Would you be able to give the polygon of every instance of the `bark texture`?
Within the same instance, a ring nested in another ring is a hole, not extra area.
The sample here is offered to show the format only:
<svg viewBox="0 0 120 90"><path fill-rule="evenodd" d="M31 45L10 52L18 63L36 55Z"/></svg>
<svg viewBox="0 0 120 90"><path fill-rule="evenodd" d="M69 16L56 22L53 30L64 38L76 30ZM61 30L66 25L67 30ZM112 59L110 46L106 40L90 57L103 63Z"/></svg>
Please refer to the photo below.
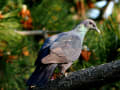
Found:
<svg viewBox="0 0 120 90"><path fill-rule="evenodd" d="M86 88L88 89L92 87L97 87L110 83L115 82L120 80L120 60L118 60L113 62L112 62L96 66L93 66L89 68L84 69L74 72L69 73L67 77L63 77L63 78L52 81L49 81L45 87L36 87L31 90L74 90L79 88L82 89L86 89Z"/></svg>

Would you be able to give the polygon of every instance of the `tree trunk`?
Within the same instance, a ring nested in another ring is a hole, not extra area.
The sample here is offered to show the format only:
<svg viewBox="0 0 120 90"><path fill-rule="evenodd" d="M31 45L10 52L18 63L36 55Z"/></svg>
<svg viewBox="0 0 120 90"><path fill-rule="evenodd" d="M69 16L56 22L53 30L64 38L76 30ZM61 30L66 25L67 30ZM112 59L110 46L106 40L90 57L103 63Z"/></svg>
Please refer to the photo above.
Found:
<svg viewBox="0 0 120 90"><path fill-rule="evenodd" d="M96 66L95 67L93 66L89 68L84 69L74 72L69 73L67 77L62 77L64 78L53 80L55 81L49 81L45 87L44 88L36 87L31 90L74 90L78 88L83 89L88 89L92 87L98 87L106 84L115 82L120 80L120 60L118 60L113 62L112 62Z"/></svg>

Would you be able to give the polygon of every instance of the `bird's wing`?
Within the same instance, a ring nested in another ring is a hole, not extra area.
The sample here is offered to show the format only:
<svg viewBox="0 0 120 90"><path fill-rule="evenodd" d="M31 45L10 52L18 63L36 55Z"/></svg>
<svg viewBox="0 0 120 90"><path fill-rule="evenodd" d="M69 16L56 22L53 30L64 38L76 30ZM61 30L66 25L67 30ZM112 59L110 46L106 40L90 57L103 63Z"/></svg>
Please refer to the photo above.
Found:
<svg viewBox="0 0 120 90"><path fill-rule="evenodd" d="M37 65L41 63L41 59L48 55L50 50L49 49L51 44L57 39L59 35L52 35L54 36L47 38L49 39L46 39L40 50L38 54L38 56L36 60L35 65Z"/></svg>
<svg viewBox="0 0 120 90"><path fill-rule="evenodd" d="M81 51L81 47L82 47L80 38L76 35L69 34L65 33L66 34L60 34L62 35L58 38L56 40L50 47L50 54L43 58L42 61L44 64L55 63L66 63L71 62L75 60L79 57Z"/></svg>
<svg viewBox="0 0 120 90"><path fill-rule="evenodd" d="M55 35L52 35L54 36L47 38L49 39L46 39L40 50L40 51L50 46L59 36L59 34Z"/></svg>

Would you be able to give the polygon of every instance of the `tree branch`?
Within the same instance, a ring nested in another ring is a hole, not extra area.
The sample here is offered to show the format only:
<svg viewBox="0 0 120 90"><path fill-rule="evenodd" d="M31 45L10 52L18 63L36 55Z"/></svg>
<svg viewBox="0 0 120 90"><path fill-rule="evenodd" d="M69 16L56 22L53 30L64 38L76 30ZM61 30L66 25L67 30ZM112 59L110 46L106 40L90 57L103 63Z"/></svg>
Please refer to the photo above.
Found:
<svg viewBox="0 0 120 90"><path fill-rule="evenodd" d="M48 34L48 33L51 34L52 32L52 34L56 33L54 34L59 33L61 32L59 31L54 31L42 30L38 30L26 31L19 31L15 30L15 32L21 35L27 36L36 35L40 35L44 37L45 39L49 37Z"/></svg>
<svg viewBox="0 0 120 90"><path fill-rule="evenodd" d="M15 32L21 35L27 35L25 36L30 35L43 35L49 33L60 33L60 31L54 31L42 30L38 30L26 31L19 31L15 30Z"/></svg>
<svg viewBox="0 0 120 90"><path fill-rule="evenodd" d="M31 90L71 90L79 88L82 89L84 88L85 90L85 88L96 87L100 86L120 80L120 60L118 60L113 62L112 62L96 66L95 67L93 66L89 68L84 69L74 72L69 73L67 77L63 77L63 78L58 80L58 79L53 81L49 81L47 85L46 86L42 88L38 87L36 87L33 89Z"/></svg>

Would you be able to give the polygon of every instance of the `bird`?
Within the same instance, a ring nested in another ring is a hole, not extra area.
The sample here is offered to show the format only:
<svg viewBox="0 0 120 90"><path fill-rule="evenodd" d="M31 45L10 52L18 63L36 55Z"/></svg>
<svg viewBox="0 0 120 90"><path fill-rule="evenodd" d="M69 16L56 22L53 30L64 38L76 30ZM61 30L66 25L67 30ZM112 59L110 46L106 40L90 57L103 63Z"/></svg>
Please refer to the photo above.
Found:
<svg viewBox="0 0 120 90"><path fill-rule="evenodd" d="M76 27L71 30L67 32L63 32L52 36L47 39L46 39L44 43L39 51L38 56L36 60L35 65L36 66L35 70L27 81L27 85L30 87L35 87L39 86L40 87L44 87L47 83L49 79L52 75L57 66L58 68L59 66L60 73L65 74L66 70L72 65L74 61L76 61L79 57L81 53L83 41L85 36L88 31L90 31L94 30L100 33L100 30L98 29L96 24L95 21L94 21L90 19L85 19L77 25L76 26Z"/></svg>

